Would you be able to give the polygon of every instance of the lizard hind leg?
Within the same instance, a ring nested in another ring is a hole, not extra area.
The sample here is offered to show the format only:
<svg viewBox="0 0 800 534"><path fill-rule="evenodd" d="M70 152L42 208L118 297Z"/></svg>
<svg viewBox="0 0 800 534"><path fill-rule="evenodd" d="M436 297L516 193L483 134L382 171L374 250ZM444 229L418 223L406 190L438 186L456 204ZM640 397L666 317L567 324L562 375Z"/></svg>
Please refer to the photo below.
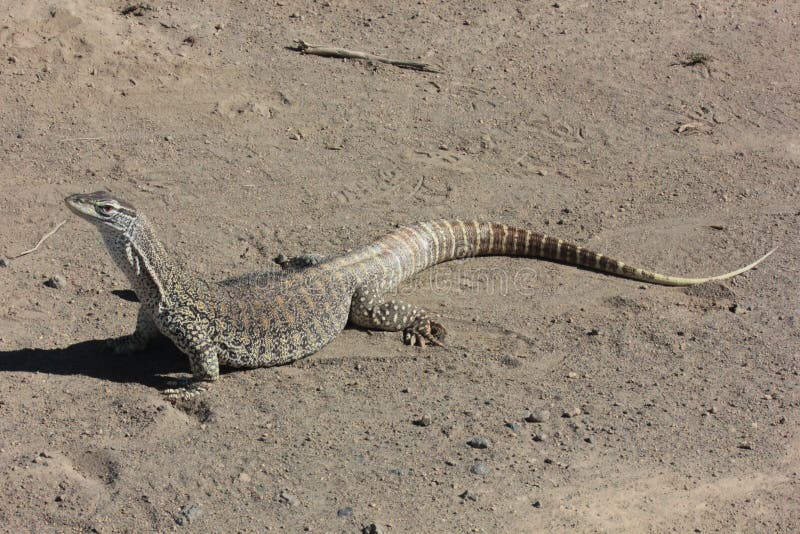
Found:
<svg viewBox="0 0 800 534"><path fill-rule="evenodd" d="M430 313L424 309L400 300L385 299L377 295L371 290L362 288L356 291L353 297L349 317L350 323L368 329L390 331L402 331L404 343L417 346L424 347L428 344L443 346L446 330L443 325L433 319Z"/></svg>

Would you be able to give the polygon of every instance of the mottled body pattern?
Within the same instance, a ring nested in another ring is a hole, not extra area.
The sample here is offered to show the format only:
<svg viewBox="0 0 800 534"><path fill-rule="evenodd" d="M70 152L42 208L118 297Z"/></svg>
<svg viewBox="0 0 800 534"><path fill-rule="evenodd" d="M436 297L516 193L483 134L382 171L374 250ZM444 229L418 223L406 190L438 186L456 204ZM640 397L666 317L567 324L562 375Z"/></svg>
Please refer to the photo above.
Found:
<svg viewBox="0 0 800 534"><path fill-rule="evenodd" d="M728 278L752 268L772 252L740 270L714 277L700 278L671 277L637 268L556 238L493 222L441 220L405 226L371 244L346 255L329 258L313 255L286 260L283 271L254 273L215 283L206 282L175 266L147 220L132 206L103 191L86 195L72 195L65 200L74 212L98 225L112 258L129 279L141 303L136 331L116 343L115 350L126 353L144 348L154 337L163 334L189 357L192 379L186 386L166 391L169 397L189 397L205 389L204 384L218 379L220 364L246 369L289 363L317 351L332 340L348 322L369 329L402 331L405 343L418 345L441 344L446 331L427 311L406 302L383 298L403 281L429 267L453 259L493 255L547 259L644 282L667 285L689 285Z"/></svg>

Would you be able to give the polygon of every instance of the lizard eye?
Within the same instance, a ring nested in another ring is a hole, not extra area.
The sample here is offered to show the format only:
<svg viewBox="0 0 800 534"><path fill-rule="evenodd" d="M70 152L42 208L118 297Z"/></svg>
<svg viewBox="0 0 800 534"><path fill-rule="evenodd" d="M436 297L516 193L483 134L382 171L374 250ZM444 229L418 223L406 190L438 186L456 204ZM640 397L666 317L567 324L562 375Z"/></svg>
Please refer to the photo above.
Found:
<svg viewBox="0 0 800 534"><path fill-rule="evenodd" d="M111 205L110 204L106 204L106 205L99 206L99 211L104 214L109 214L113 212L115 208Z"/></svg>

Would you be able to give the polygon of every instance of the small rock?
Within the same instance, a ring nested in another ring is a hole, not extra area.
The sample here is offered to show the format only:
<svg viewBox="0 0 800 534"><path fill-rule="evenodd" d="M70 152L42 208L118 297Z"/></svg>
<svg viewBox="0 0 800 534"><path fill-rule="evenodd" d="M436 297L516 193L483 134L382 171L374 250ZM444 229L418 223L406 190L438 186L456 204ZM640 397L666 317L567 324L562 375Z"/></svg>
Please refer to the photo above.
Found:
<svg viewBox="0 0 800 534"><path fill-rule="evenodd" d="M412 422L415 426L426 427L431 425L432 423L432 419L430 415L426 414L425 414L419 418L412 421Z"/></svg>
<svg viewBox="0 0 800 534"><path fill-rule="evenodd" d="M241 472L238 477L238 481L243 483L247 483L251 481L251 476L244 472Z"/></svg>
<svg viewBox="0 0 800 534"><path fill-rule="evenodd" d="M537 500L532 503L533 508L534 507L537 508L541 508L542 506L541 502L538 500Z"/></svg>
<svg viewBox="0 0 800 534"><path fill-rule="evenodd" d="M516 423L512 422L507 422L506 421L505 426L514 432L516 432L520 430L520 425Z"/></svg>
<svg viewBox="0 0 800 534"><path fill-rule="evenodd" d="M175 519L176 523L182 526L199 520L203 516L203 511L201 507L195 504L181 506L179 515Z"/></svg>
<svg viewBox="0 0 800 534"><path fill-rule="evenodd" d="M532 437L533 441L540 442L544 441L548 438L547 434L543 433L535 433Z"/></svg>
<svg viewBox="0 0 800 534"><path fill-rule="evenodd" d="M298 133L292 133L289 137L290 140L293 140L298 141L302 139L302 135Z"/></svg>
<svg viewBox="0 0 800 534"><path fill-rule="evenodd" d="M547 410L538 410L530 413L525 416L525 421L532 423L542 423L550 419L550 412Z"/></svg>
<svg viewBox="0 0 800 534"><path fill-rule="evenodd" d="M354 513L353 508L351 507L342 507L344 508L340 508L337 512L338 517L344 517L349 518L353 517Z"/></svg>
<svg viewBox="0 0 800 534"><path fill-rule="evenodd" d="M5 258L0 258L0 267L9 267L11 263L11 262L9 259Z"/></svg>
<svg viewBox="0 0 800 534"><path fill-rule="evenodd" d="M739 450L740 449L749 450L753 450L753 446L751 443L747 442L743 442L738 445Z"/></svg>
<svg viewBox="0 0 800 534"><path fill-rule="evenodd" d="M470 467L470 472L476 475L484 476L489 474L490 468L485 464L481 462L477 462Z"/></svg>
<svg viewBox="0 0 800 534"><path fill-rule="evenodd" d="M752 306L735 303L728 308L732 313L742 315L752 310Z"/></svg>
<svg viewBox="0 0 800 534"><path fill-rule="evenodd" d="M489 440L484 437L473 437L466 443L471 447L477 449L485 449L489 448L490 444Z"/></svg>
<svg viewBox="0 0 800 534"><path fill-rule="evenodd" d="M466 490L458 496L465 501L469 500L472 501L477 501L477 496L474 495L474 494L467 490Z"/></svg>
<svg viewBox="0 0 800 534"><path fill-rule="evenodd" d="M363 534L383 534L387 531L380 525L375 523L373 523L365 527L361 530Z"/></svg>
<svg viewBox="0 0 800 534"><path fill-rule="evenodd" d="M592 444L593 442L593 438L590 436L588 436L584 438L584 442L589 443L587 444Z"/></svg>
<svg viewBox="0 0 800 534"><path fill-rule="evenodd" d="M66 282L64 278L59 275L54 275L45 281L44 284L45 286L56 289L64 289L66 286Z"/></svg>
<svg viewBox="0 0 800 534"><path fill-rule="evenodd" d="M565 418L577 417L577 416L581 415L582 412L581 412L580 408L575 407L570 410L567 410L562 413L562 417Z"/></svg>
<svg viewBox="0 0 800 534"><path fill-rule="evenodd" d="M279 501L285 504L292 506L298 506L300 503L299 499L285 490L282 490L279 495Z"/></svg>
<svg viewBox="0 0 800 534"><path fill-rule="evenodd" d="M589 336L596 336L600 335L600 330L596 328L592 328L587 334Z"/></svg>
<svg viewBox="0 0 800 534"><path fill-rule="evenodd" d="M572 379L576 379L578 378L578 374L574 372L569 372L566 376L567 378Z"/></svg>

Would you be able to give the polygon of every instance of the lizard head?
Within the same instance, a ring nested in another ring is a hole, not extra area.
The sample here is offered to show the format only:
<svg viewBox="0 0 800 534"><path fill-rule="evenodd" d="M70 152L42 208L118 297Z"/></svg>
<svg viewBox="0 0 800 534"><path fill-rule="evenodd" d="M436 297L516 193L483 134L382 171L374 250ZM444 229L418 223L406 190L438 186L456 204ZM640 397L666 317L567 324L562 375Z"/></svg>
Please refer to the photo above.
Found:
<svg viewBox="0 0 800 534"><path fill-rule="evenodd" d="M135 207L129 203L115 197L106 191L99 191L88 194L76 194L66 197L65 201L70 210L79 216L93 223L102 231L111 231L125 234L133 228L139 216Z"/></svg>

